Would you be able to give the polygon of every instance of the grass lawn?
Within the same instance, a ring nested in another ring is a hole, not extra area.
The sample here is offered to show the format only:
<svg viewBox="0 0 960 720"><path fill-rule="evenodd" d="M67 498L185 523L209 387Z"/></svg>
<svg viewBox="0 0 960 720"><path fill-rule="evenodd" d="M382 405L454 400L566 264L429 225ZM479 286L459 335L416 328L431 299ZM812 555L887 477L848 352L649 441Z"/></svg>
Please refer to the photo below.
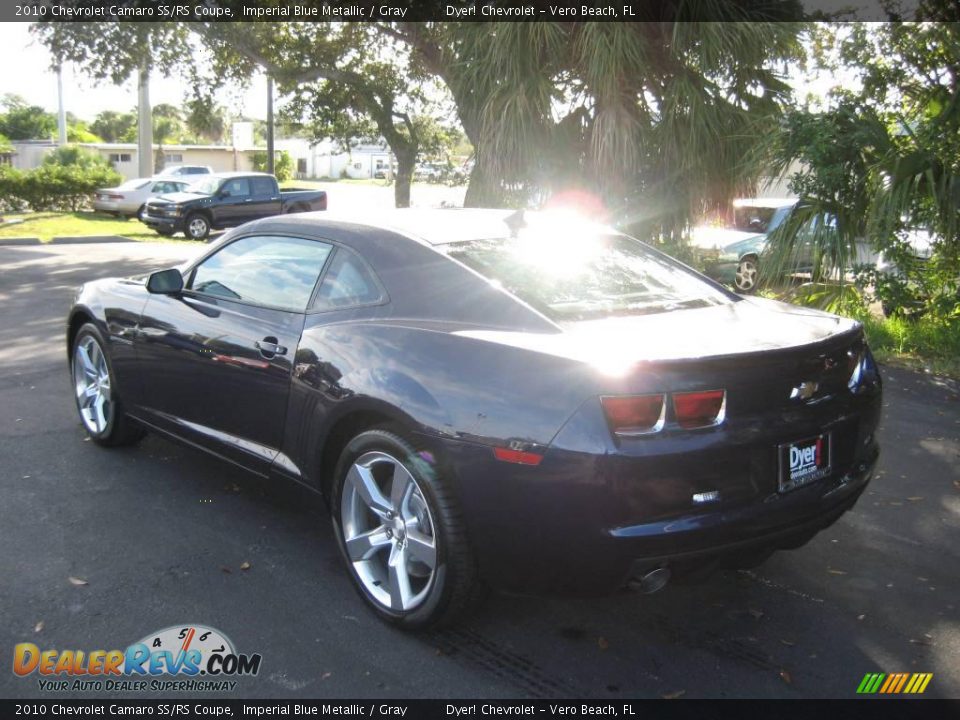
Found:
<svg viewBox="0 0 960 720"><path fill-rule="evenodd" d="M121 236L141 241L151 241L166 240L136 220L119 219L105 214L90 212L60 213L51 212L5 215L6 220L22 218L23 222L9 224L5 223L0 224L0 238L37 237L43 242L48 242L55 237L112 236Z"/></svg>

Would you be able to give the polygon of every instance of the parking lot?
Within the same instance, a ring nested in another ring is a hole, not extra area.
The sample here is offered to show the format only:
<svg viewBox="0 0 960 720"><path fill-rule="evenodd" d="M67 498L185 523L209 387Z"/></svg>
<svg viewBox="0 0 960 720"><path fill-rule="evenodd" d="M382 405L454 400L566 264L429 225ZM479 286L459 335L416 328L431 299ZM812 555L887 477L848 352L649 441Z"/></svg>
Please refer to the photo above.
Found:
<svg viewBox="0 0 960 720"><path fill-rule="evenodd" d="M364 609L341 566L322 502L298 486L271 484L189 449L150 435L136 448L107 451L87 441L77 418L68 379L62 324L75 287L88 279L133 273L174 264L204 247L186 242L0 246L0 617L0 653L8 664L13 644L30 641L44 648L108 649L125 647L157 629L196 622L223 630L241 652L263 654L260 675L239 680L235 697L578 697L606 699L645 697L852 697L866 672L932 672L925 697L960 697L960 384L923 374L884 367L885 395L879 473L855 509L801 550L777 554L757 571L725 572L703 585L673 585L653 596L623 593L599 599L493 597L461 627L427 635L408 635L385 626ZM25 679L0 671L0 697L41 696L35 676Z"/></svg>

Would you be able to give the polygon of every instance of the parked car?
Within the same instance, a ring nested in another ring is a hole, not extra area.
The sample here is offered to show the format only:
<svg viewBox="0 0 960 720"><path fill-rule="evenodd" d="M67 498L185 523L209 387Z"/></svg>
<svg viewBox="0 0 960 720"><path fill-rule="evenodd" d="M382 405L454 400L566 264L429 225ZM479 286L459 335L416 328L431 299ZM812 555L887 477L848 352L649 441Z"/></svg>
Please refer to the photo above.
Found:
<svg viewBox="0 0 960 720"><path fill-rule="evenodd" d="M694 252L707 275L719 281L733 285L738 292L749 293L757 289L761 266L768 257L768 236L786 221L798 205L798 199L740 199L734 201L732 226L724 227L701 226L694 229L691 240ZM790 260L789 272L809 272L813 266L812 246L809 240L814 229L812 225L802 230L794 255ZM814 218L813 223L821 222L821 218Z"/></svg>
<svg viewBox="0 0 960 720"><path fill-rule="evenodd" d="M162 174L166 176L180 177L187 176L191 176L191 180L197 179L192 176L213 174L213 170L210 166L192 165L172 165L165 167Z"/></svg>
<svg viewBox="0 0 960 720"><path fill-rule="evenodd" d="M237 226L252 220L279 214L327 209L327 196L325 191L296 189L280 190L275 176L262 173L220 173L206 176L180 193L163 195L148 202L140 216L141 221L154 229L161 235L172 235L181 231L189 238L198 240L206 238L211 230Z"/></svg>
<svg viewBox="0 0 960 720"><path fill-rule="evenodd" d="M119 216L136 217L141 213L145 206L146 200L163 194L181 192L190 184L187 180L180 178L155 177L151 178L130 180L114 188L106 188L97 190L94 196L93 205L94 210Z"/></svg>
<svg viewBox="0 0 960 720"><path fill-rule="evenodd" d="M410 210L337 219L319 213L263 219L230 232L195 261L138 278L91 281L79 290L67 320L67 346L78 413L89 438L105 447L135 442L146 430L183 441L266 477L293 479L323 494L330 506L336 543L359 595L379 617L411 629L450 619L468 605L480 584L522 592L606 592L625 586L653 592L671 577L721 566L752 566L777 549L798 548L852 507L873 475L882 384L859 322L761 298L740 297L645 244L610 229L550 213L462 210Z"/></svg>
<svg viewBox="0 0 960 720"><path fill-rule="evenodd" d="M421 181L432 182L439 182L443 177L447 170L443 165L435 163L420 163L416 165L414 172L414 178Z"/></svg>

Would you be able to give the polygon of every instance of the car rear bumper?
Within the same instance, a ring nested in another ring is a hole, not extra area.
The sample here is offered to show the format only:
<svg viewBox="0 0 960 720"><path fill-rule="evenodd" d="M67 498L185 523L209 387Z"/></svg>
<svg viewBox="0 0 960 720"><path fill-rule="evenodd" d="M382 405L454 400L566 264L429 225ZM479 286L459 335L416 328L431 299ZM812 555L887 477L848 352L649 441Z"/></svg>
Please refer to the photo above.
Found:
<svg viewBox="0 0 960 720"><path fill-rule="evenodd" d="M648 455L575 452L552 447L537 467L495 461L491 447L449 439L440 441L441 451L453 466L468 532L483 576L491 585L516 592L567 592L577 594L601 594L622 587L635 574L666 565L675 572L714 562L736 562L753 553L798 547L853 506L871 478L880 452L875 437L880 401L879 392L824 426L835 438L836 461L829 476L785 493L777 489L777 443L805 437L811 428L769 427L731 428L727 435L700 435L695 444L673 447L648 445ZM691 493L709 487L722 488L720 501L697 506Z"/></svg>
<svg viewBox="0 0 960 720"><path fill-rule="evenodd" d="M93 210L96 211L108 213L117 213L128 212L123 208L121 207L117 201L95 199L92 203Z"/></svg>

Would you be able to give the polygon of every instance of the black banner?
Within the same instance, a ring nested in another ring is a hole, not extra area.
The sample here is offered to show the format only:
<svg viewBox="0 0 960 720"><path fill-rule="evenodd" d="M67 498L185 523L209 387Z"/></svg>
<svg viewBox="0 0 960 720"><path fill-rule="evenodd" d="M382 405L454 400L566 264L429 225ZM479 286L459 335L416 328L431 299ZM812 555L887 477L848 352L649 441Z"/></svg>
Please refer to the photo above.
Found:
<svg viewBox="0 0 960 720"><path fill-rule="evenodd" d="M611 21L656 22L661 20L710 21L736 19L738 14L748 12L750 18L777 21L811 19L890 20L879 2L855 9L841 0L728 0L715 3L695 2L680 5L662 0L491 0L486 2L474 0L34 0L15 1L0 4L0 21L91 22L152 22L163 21L194 22L373 21Z"/></svg>
<svg viewBox="0 0 960 720"><path fill-rule="evenodd" d="M500 701L478 700L271 700L192 700L178 698L167 700L0 700L0 718L97 717L246 718L384 718L410 720L445 718L452 720L472 720L476 718L569 718L600 717L639 720L658 718L682 720L710 720L723 718L768 717L778 720L797 720L820 717L837 717L846 720L864 720L948 718L960 716L960 701L911 699L837 700L716 700L554 701L534 700Z"/></svg>

